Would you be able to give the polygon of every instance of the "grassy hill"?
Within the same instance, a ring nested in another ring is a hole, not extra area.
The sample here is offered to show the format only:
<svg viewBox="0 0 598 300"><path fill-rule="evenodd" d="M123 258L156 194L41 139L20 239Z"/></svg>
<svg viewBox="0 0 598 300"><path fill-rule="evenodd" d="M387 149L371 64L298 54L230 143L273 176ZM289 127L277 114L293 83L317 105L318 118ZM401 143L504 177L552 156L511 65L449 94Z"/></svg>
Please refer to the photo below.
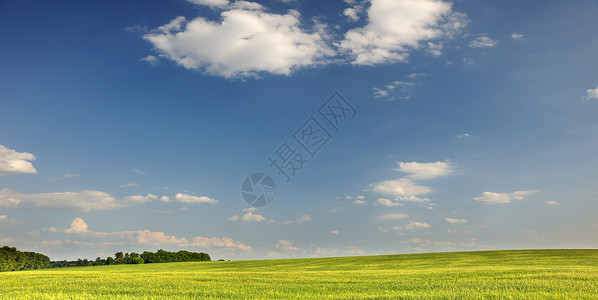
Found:
<svg viewBox="0 0 598 300"><path fill-rule="evenodd" d="M0 273L0 298L5 299L197 299L213 298L304 299L401 299L433 298L438 299L544 299L548 298L595 299L598 294L598 250L516 250L371 256L328 258L210 262L176 263L85 267Z"/></svg>

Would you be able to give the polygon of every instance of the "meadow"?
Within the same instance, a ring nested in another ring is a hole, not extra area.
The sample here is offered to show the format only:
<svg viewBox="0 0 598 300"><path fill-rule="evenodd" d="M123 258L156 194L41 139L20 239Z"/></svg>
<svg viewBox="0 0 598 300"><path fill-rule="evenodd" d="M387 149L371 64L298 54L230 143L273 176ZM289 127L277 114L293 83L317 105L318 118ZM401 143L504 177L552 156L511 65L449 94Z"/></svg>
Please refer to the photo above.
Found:
<svg viewBox="0 0 598 300"><path fill-rule="evenodd" d="M0 299L205 299L226 298L249 299L489 299L596 299L598 295L598 250L516 250L512 251L484 251L325 258L211 262L191 262L133 265L120 265L38 270L0 273Z"/></svg>

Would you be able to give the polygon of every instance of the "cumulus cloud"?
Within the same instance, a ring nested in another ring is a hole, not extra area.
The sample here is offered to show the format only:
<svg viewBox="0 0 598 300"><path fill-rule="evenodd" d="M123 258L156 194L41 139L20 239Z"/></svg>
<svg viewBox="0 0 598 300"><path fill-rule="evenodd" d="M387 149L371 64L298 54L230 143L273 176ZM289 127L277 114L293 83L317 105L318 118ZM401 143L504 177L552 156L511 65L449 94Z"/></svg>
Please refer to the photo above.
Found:
<svg viewBox="0 0 598 300"><path fill-rule="evenodd" d="M406 218L408 217L408 215L403 213L386 213L388 214L384 214L377 217L380 220L387 221L392 220L396 220Z"/></svg>
<svg viewBox="0 0 598 300"><path fill-rule="evenodd" d="M515 40L519 40L523 38L523 34L514 33L510 36Z"/></svg>
<svg viewBox="0 0 598 300"><path fill-rule="evenodd" d="M472 137L472 135L468 133L462 133L464 134L459 134L455 137L460 138L467 138Z"/></svg>
<svg viewBox="0 0 598 300"><path fill-rule="evenodd" d="M465 219L459 219L451 218L447 217L446 219L445 217L445 221L452 224L465 223L468 221Z"/></svg>
<svg viewBox="0 0 598 300"><path fill-rule="evenodd" d="M201 5L208 6L214 8L224 8L228 6L229 5L229 1L227 0L187 0L187 1L197 5Z"/></svg>
<svg viewBox="0 0 598 300"><path fill-rule="evenodd" d="M150 42L161 55L188 69L204 70L211 74L227 77L255 76L261 72L283 75L289 75L297 68L317 65L326 57L336 54L324 41L325 34L320 32L322 26L316 26L310 31L303 29L300 23L300 14L294 10L290 10L285 14L277 14L266 12L266 8L257 3L241 1L228 5L227 1L207 0L195 0L191 2L224 9L219 23L200 17L190 20L180 16L144 35L144 39Z"/></svg>
<svg viewBox="0 0 598 300"><path fill-rule="evenodd" d="M402 203L398 202L385 198L378 198L374 203L374 205L380 205L388 207L400 206L404 205Z"/></svg>
<svg viewBox="0 0 598 300"><path fill-rule="evenodd" d="M157 57L152 55L150 55L145 57L141 59L140 60L140 61L144 61L154 66L157 65L158 65L159 61Z"/></svg>
<svg viewBox="0 0 598 300"><path fill-rule="evenodd" d="M586 96L583 97L583 100L587 102L593 99L598 99L598 86L594 89L588 89L587 92ZM1 158L0 160L1 162Z"/></svg>
<svg viewBox="0 0 598 300"><path fill-rule="evenodd" d="M88 226L84 220L79 217L76 217L71 223L70 227L68 227L65 231L65 232L70 234L75 233L85 233L89 232L88 227Z"/></svg>
<svg viewBox="0 0 598 300"><path fill-rule="evenodd" d="M409 50L418 48L427 45L423 42L450 36L461 29L467 23L465 15L452 11L451 3L438 0L372 0L367 10L368 22L365 26L349 30L344 36L344 40L340 42L339 47L342 51L349 54L353 59L352 63L358 65L374 65L378 64L405 61L409 55Z"/></svg>
<svg viewBox="0 0 598 300"><path fill-rule="evenodd" d="M42 208L65 209L74 209L88 212L94 210L109 210L128 206L128 204L117 200L111 195L102 191L89 190L78 192L39 193L26 194L13 192L7 189L4 189L0 191L0 203L10 202L15 206L22 202L27 203L31 203L37 207Z"/></svg>
<svg viewBox="0 0 598 300"><path fill-rule="evenodd" d="M209 248L213 247L228 248L243 250L251 250L251 247L240 242L236 242L227 237L212 237L210 238L198 236L194 237L191 242L187 239L183 237L177 237L173 235L168 235L163 232L146 230L137 230L106 232L92 231L88 229L87 223L78 216L72 221L70 226L65 229L57 229L53 227L43 230L48 232L63 233L71 235L90 236L96 239L103 239L104 241L97 243L91 243L79 241L69 241L73 243L86 246L91 246L121 244L125 242L135 245L150 245L158 247L169 245L174 245L180 247L188 247Z"/></svg>
<svg viewBox="0 0 598 300"><path fill-rule="evenodd" d="M523 200L527 196L531 195L537 192L537 190L524 190L522 191L516 191L512 193L502 193L484 192L481 196L473 198L473 200L488 204L502 204L509 203L515 200Z"/></svg>
<svg viewBox="0 0 598 300"><path fill-rule="evenodd" d="M128 196L124 198L123 197L123 201L129 203L140 204L150 202L154 200L157 200L158 198L157 196L150 193L151 194L144 195L146 196L140 195Z"/></svg>
<svg viewBox="0 0 598 300"><path fill-rule="evenodd" d="M261 222L266 220L267 219L263 216L259 214L253 214L253 212L249 211L242 216L242 220L246 222Z"/></svg>
<svg viewBox="0 0 598 300"><path fill-rule="evenodd" d="M33 154L25 152L18 152L14 150L8 148L0 144L0 175L9 174L36 174L37 170L35 169L30 161L34 161L36 158Z"/></svg>
<svg viewBox="0 0 598 300"><path fill-rule="evenodd" d="M372 191L378 193L387 195L398 196L407 196L424 194L432 192L430 188L425 186L421 186L416 184L407 178L400 178L400 179L384 181L370 185Z"/></svg>
<svg viewBox="0 0 598 300"><path fill-rule="evenodd" d="M160 201L165 202L190 203L209 203L213 204L218 203L218 200L204 196L195 196L179 193L177 193L173 198L167 197L169 196L164 196L160 197Z"/></svg>
<svg viewBox="0 0 598 300"><path fill-rule="evenodd" d="M205 247L209 248L213 247L226 248L234 248L245 251L248 251L252 249L251 247L240 242L234 242L231 238L225 237L221 238L215 237L208 238L204 237L195 237L190 245L201 248Z"/></svg>
<svg viewBox="0 0 598 300"><path fill-rule="evenodd" d="M545 204L553 206L558 206L562 204L556 201L545 201Z"/></svg>
<svg viewBox="0 0 598 300"><path fill-rule="evenodd" d="M385 98L389 100L402 99L409 99L411 96L412 90L415 83L411 82L399 81L394 81L381 88L375 87L373 89L375 98Z"/></svg>
<svg viewBox="0 0 598 300"><path fill-rule="evenodd" d="M293 243L293 242L286 240L278 240L276 244L275 245L276 248L280 250L291 251L299 251L300 249L292 245Z"/></svg>
<svg viewBox="0 0 598 300"><path fill-rule="evenodd" d="M454 172L453 167L447 162L443 162L439 161L437 162L429 163L407 162L398 162L399 167L395 170L401 171L399 172L409 173L408 177L415 179L431 179L437 177L449 175Z"/></svg>
<svg viewBox="0 0 598 300"><path fill-rule="evenodd" d="M331 230L330 233L334 235L338 235L341 233L337 230Z"/></svg>
<svg viewBox="0 0 598 300"><path fill-rule="evenodd" d="M497 46L498 42L497 41L492 39L487 36L481 36L474 40L470 41L469 47L474 48L491 48Z"/></svg>

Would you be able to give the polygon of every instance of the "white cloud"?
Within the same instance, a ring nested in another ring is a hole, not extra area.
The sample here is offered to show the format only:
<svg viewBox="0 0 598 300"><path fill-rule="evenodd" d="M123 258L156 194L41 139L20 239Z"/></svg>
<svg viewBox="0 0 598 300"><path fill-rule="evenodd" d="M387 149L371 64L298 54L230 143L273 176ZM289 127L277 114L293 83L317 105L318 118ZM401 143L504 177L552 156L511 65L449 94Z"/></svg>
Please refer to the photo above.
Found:
<svg viewBox="0 0 598 300"><path fill-rule="evenodd" d="M587 102L593 99L598 99L598 86L594 89L588 89L587 92L586 96L583 97L583 100ZM0 160L1 162L1 158Z"/></svg>
<svg viewBox="0 0 598 300"><path fill-rule="evenodd" d="M420 203L426 203L432 201L428 198L421 198L416 196L412 196L399 196L395 197L395 201L411 202ZM430 205L432 205L431 203Z"/></svg>
<svg viewBox="0 0 598 300"><path fill-rule="evenodd" d="M248 251L252 249L251 247L240 242L236 242L231 239L227 237L220 238L216 237L209 238L203 237L195 237L190 245L202 248L206 247L211 248L211 247L230 248L234 248L245 251Z"/></svg>
<svg viewBox="0 0 598 300"><path fill-rule="evenodd" d="M523 38L523 34L514 33L510 36L515 40L519 40Z"/></svg>
<svg viewBox="0 0 598 300"><path fill-rule="evenodd" d="M562 204L556 201L545 201L545 204L554 206L558 206Z"/></svg>
<svg viewBox="0 0 598 300"><path fill-rule="evenodd" d="M136 183L130 182L125 184L119 185L120 188L124 188L129 187L138 186L138 184Z"/></svg>
<svg viewBox="0 0 598 300"><path fill-rule="evenodd" d="M72 221L70 226L66 230L65 228L65 233L72 234L89 233L88 226L84 220L79 217L77 217Z"/></svg>
<svg viewBox="0 0 598 300"><path fill-rule="evenodd" d="M373 191L377 193L388 195L399 196L407 196L424 194L429 193L432 191L429 187L417 185L407 178L401 178L399 179L386 181L370 185Z"/></svg>
<svg viewBox="0 0 598 300"><path fill-rule="evenodd" d="M187 1L197 5L201 5L208 6L214 8L224 8L228 6L229 5L229 1L227 0L187 0Z"/></svg>
<svg viewBox="0 0 598 300"><path fill-rule="evenodd" d="M415 179L431 179L437 177L449 175L454 172L451 165L447 162L438 161L438 162L429 163L407 162L398 162L399 167L396 170L406 173L409 173L408 177Z"/></svg>
<svg viewBox="0 0 598 300"><path fill-rule="evenodd" d="M31 203L40 208L67 209L74 209L88 212L94 210L109 210L128 206L128 204L117 200L111 195L102 191L89 190L78 192L39 193L28 194L16 193L6 189L0 190L0 203L11 203L15 206L22 202Z"/></svg>
<svg viewBox="0 0 598 300"><path fill-rule="evenodd" d="M331 230L330 233L334 235L338 235L341 233L337 230Z"/></svg>
<svg viewBox="0 0 598 300"><path fill-rule="evenodd" d="M443 44L439 42L440 43L436 43L428 42L428 46L426 50L427 53L432 56L437 57L442 55Z"/></svg>
<svg viewBox="0 0 598 300"><path fill-rule="evenodd" d="M21 203L21 199L17 198L13 194L8 188L3 188L5 189L0 190L0 207L5 208L16 207Z"/></svg>
<svg viewBox="0 0 598 300"><path fill-rule="evenodd" d="M296 68L318 65L325 57L334 55L334 51L325 44L321 25L316 25L311 32L305 31L300 23L300 14L294 10L289 10L287 14L268 13L262 5L245 1L239 1L227 7L221 14L221 22L215 22L199 17L189 21L181 16L162 26L144 35L144 39L150 42L161 55L188 69L203 70L211 74L227 77L255 76L261 72L283 75L290 75ZM225 1L194 0L196 2L211 3L223 9Z"/></svg>
<svg viewBox="0 0 598 300"><path fill-rule="evenodd" d="M408 217L408 215L403 213L386 213L388 214L384 214L377 217L380 220L388 221L391 220L396 220L406 218Z"/></svg>
<svg viewBox="0 0 598 300"><path fill-rule="evenodd" d="M280 222L280 224L288 224L301 223L309 221L311 221L311 217L307 214L300 217L295 220L291 220ZM272 223L276 222L277 221L271 220L269 221Z"/></svg>
<svg viewBox="0 0 598 300"><path fill-rule="evenodd" d="M241 218L243 221L248 222L261 222L266 220L267 219L263 216L259 214L255 214L251 211L246 212Z"/></svg>
<svg viewBox="0 0 598 300"><path fill-rule="evenodd" d="M146 174L145 173L145 172L137 168L131 168L130 171L137 174L142 175Z"/></svg>
<svg viewBox="0 0 598 300"><path fill-rule="evenodd" d="M352 29L346 33L343 41L339 44L339 48L350 55L353 59L353 64L362 65L371 65L396 62L406 60L409 54L409 50L421 47L423 42L450 36L461 29L467 22L463 14L452 12L451 3L438 0L371 0L371 4L367 10L368 18L368 24L364 27Z"/></svg>
<svg viewBox="0 0 598 300"><path fill-rule="evenodd" d="M0 145L0 175L7 174L36 174L37 170L35 169L30 161L34 161L36 158L34 155L26 152L17 152L2 145Z"/></svg>
<svg viewBox="0 0 598 300"><path fill-rule="evenodd" d="M157 196L150 193L145 196L141 195L128 196L124 198L123 197L123 201L129 203L140 204L150 202L154 200L157 200L158 198Z"/></svg>
<svg viewBox="0 0 598 300"><path fill-rule="evenodd" d="M455 137L460 138L468 138L472 136L471 134L467 133L462 133L464 134L459 134Z"/></svg>
<svg viewBox="0 0 598 300"><path fill-rule="evenodd" d="M238 221L240 219L238 215L234 214L236 215L234 215L226 220L230 221Z"/></svg>
<svg viewBox="0 0 598 300"><path fill-rule="evenodd" d="M71 174L67 173L59 176L52 176L48 178L48 180L53 181L59 181L68 179L75 178L80 176L80 174Z"/></svg>
<svg viewBox="0 0 598 300"><path fill-rule="evenodd" d="M411 96L413 86L416 84L412 82L398 81L393 81L382 88L374 87L373 89L375 98L388 98L388 100L403 99L409 99Z"/></svg>
<svg viewBox="0 0 598 300"><path fill-rule="evenodd" d="M424 228L430 228L431 226L431 225L426 223L414 221L409 221L411 222L403 226L399 226L398 229L399 230L412 230Z"/></svg>
<svg viewBox="0 0 598 300"><path fill-rule="evenodd" d="M353 204L360 205L367 204L367 201L357 199L357 200L354 201Z"/></svg>
<svg viewBox="0 0 598 300"><path fill-rule="evenodd" d="M537 192L537 190L525 190L523 191L516 191L512 193L503 193L483 192L482 196L473 198L473 200L489 204L501 204L508 203L515 200L523 200L525 196L531 195Z"/></svg>
<svg viewBox="0 0 598 300"><path fill-rule="evenodd" d="M343 11L343 15L344 15L349 18L349 20L353 21L354 22L358 21L360 19L359 14L361 11L357 9L354 7L349 7L351 8L347 8Z"/></svg>
<svg viewBox="0 0 598 300"><path fill-rule="evenodd" d="M490 38L486 36L481 36L474 40L470 41L469 47L474 48L489 48L497 46L497 41Z"/></svg>
<svg viewBox="0 0 598 300"><path fill-rule="evenodd" d="M150 55L145 57L141 59L139 60L147 62L153 66L158 65L159 61L157 57L152 55Z"/></svg>
<svg viewBox="0 0 598 300"><path fill-rule="evenodd" d="M172 198L165 196L160 197L160 201L165 202L191 203L209 203L213 204L218 203L218 200L204 196L195 196L179 193L178 193L173 197L175 198Z"/></svg>
<svg viewBox="0 0 598 300"><path fill-rule="evenodd" d="M374 205L380 205L388 207L400 206L404 205L403 204L399 202L395 202L389 199L385 198L378 198L374 203Z"/></svg>
<svg viewBox="0 0 598 300"><path fill-rule="evenodd" d="M275 245L276 248L281 250L290 251L296 251L301 250L294 246L292 246L293 242L286 240L278 240L278 241Z"/></svg>
<svg viewBox="0 0 598 300"><path fill-rule="evenodd" d="M5 222L9 219L8 218L6 215L0 215L0 223Z"/></svg>
<svg viewBox="0 0 598 300"><path fill-rule="evenodd" d="M78 216L72 221L70 226L64 230L51 227L43 230L49 232L62 233L78 235L90 236L98 240L109 240L96 243L92 243L69 240L69 243L93 247L104 245L112 245L117 244L122 245L123 241L135 245L150 245L158 247L166 245L175 245L179 247L191 247L208 248L212 247L231 248L242 250L251 250L251 247L235 241L227 237L213 237L209 238L197 236L190 242L185 238L172 235L168 235L163 232L158 232L147 230L136 230L108 232L100 232L90 231L85 221Z"/></svg>
<svg viewBox="0 0 598 300"><path fill-rule="evenodd" d="M466 223L468 221L465 219L456 219L447 217L446 219L445 217L445 221L452 224L462 223Z"/></svg>

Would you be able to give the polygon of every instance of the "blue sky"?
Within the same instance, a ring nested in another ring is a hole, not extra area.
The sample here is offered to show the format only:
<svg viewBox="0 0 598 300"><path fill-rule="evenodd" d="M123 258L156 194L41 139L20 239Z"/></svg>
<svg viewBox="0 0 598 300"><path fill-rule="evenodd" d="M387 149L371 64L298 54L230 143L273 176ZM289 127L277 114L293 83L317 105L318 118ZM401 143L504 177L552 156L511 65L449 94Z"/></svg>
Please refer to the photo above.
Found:
<svg viewBox="0 0 598 300"><path fill-rule="evenodd" d="M102 258L117 251L176 250L207 251L213 258L246 259L356 255L493 249L598 247L598 188L598 118L597 1L484 1L396 0L346 1L276 0L259 2L218 0L54 2L4 0L0 6L0 244L46 253L53 259ZM241 196L241 184L247 175L258 172L268 173L276 183L276 196L269 205L259 208L248 206ZM293 141L293 133L313 116L333 137L312 157ZM287 182L267 160L286 140L309 161ZM317 111L337 91L358 113L347 117L336 132Z"/></svg>

